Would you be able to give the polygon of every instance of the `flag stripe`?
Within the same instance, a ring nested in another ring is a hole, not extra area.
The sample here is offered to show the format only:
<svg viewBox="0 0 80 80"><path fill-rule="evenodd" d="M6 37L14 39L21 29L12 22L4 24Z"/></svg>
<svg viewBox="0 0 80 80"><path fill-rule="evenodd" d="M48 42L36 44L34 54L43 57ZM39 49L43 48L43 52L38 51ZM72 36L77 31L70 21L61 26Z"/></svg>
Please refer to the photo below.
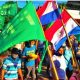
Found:
<svg viewBox="0 0 80 80"><path fill-rule="evenodd" d="M52 26L45 31L46 39L48 39L50 42L52 40L53 36L58 29L63 25L61 19L59 18L55 21L57 22L54 22ZM67 13L66 10L64 10L61 15L62 21L63 19L64 24L68 21L70 17ZM65 17L66 15L66 19ZM48 34L48 32L49 32L49 33Z"/></svg>
<svg viewBox="0 0 80 80"><path fill-rule="evenodd" d="M69 37L71 35L80 34L80 27L78 26L76 26L72 31L68 33ZM55 50L58 50L61 45L66 41L67 37L66 36L60 40L57 44L57 45L54 46L53 44Z"/></svg>
<svg viewBox="0 0 80 80"><path fill-rule="evenodd" d="M41 15L44 15L53 11L56 9L58 9L57 5L54 0L52 3L52 1L48 1L48 2L43 14Z"/></svg>
<svg viewBox="0 0 80 80"><path fill-rule="evenodd" d="M39 9L38 9L37 13L39 17L42 24L43 25L47 24L56 20L59 16L60 15L59 12L58 5L57 7L56 1L48 1Z"/></svg>
<svg viewBox="0 0 80 80"><path fill-rule="evenodd" d="M47 8L48 1L46 2L45 3L41 8L37 10L38 17L42 17L40 16L44 13L46 6ZM43 7L43 8L42 9L42 7Z"/></svg>
<svg viewBox="0 0 80 80"><path fill-rule="evenodd" d="M54 24L49 28L45 31L45 35L47 40L53 43L54 49L57 50L59 49L61 45L65 42L67 38L65 32L64 28L63 27L62 21L61 21L62 18L64 25L64 26L68 35L68 36L78 34L80 34L80 28L77 24L69 14L65 9L64 10L61 15L61 20L60 18L57 19L55 23L54 21Z"/></svg>
<svg viewBox="0 0 80 80"><path fill-rule="evenodd" d="M53 38L51 39L51 42L55 43L55 40L57 45L57 42L59 42L60 39L67 35L65 33L63 26L60 27L55 33L53 36ZM67 22L65 26L66 31L68 33L71 31L78 25L72 20L72 18L71 18ZM68 26L71 26L71 27L68 27ZM57 40L57 41L56 40Z"/></svg>
<svg viewBox="0 0 80 80"><path fill-rule="evenodd" d="M58 18L59 14L59 9L55 9L57 10L52 11L47 14L46 14L41 17L40 18L41 23L44 25L56 20ZM51 16L52 16L52 17L51 18Z"/></svg>

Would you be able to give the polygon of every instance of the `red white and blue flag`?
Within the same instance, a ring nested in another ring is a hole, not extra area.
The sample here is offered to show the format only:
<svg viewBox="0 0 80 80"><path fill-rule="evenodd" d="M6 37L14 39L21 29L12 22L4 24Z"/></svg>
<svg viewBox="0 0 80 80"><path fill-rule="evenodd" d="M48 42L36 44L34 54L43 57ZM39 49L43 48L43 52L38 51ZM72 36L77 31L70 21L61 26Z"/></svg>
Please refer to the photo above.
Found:
<svg viewBox="0 0 80 80"><path fill-rule="evenodd" d="M37 10L38 17L39 17L42 25L44 25L52 22L56 20L60 14L59 13L58 5L57 5L56 1L46 1L44 5L40 8Z"/></svg>
<svg viewBox="0 0 80 80"><path fill-rule="evenodd" d="M80 28L76 23L65 9L64 9L62 13L61 12L61 19L60 19L60 18L57 19L52 26L45 31L45 36L48 41L52 42L55 50L58 50L61 46L66 40L67 39L63 26L62 21L61 20L62 18L66 31L67 32L69 36L73 34L73 35L78 34L80 34Z"/></svg>

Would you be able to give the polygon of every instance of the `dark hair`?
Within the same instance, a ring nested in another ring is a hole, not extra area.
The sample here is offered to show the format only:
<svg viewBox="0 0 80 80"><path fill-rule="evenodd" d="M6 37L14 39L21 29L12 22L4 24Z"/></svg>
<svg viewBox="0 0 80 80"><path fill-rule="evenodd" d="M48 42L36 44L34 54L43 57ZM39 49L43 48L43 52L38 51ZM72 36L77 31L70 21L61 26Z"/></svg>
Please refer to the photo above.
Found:
<svg viewBox="0 0 80 80"><path fill-rule="evenodd" d="M57 51L57 53L60 49L61 48L65 49L64 48L64 46L61 46Z"/></svg>
<svg viewBox="0 0 80 80"><path fill-rule="evenodd" d="M13 48L11 51L12 54L19 54L20 51L16 48Z"/></svg>
<svg viewBox="0 0 80 80"><path fill-rule="evenodd" d="M36 42L36 40L29 40L30 44L32 41Z"/></svg>
<svg viewBox="0 0 80 80"><path fill-rule="evenodd" d="M26 41L25 44L26 47L30 47L29 41Z"/></svg>

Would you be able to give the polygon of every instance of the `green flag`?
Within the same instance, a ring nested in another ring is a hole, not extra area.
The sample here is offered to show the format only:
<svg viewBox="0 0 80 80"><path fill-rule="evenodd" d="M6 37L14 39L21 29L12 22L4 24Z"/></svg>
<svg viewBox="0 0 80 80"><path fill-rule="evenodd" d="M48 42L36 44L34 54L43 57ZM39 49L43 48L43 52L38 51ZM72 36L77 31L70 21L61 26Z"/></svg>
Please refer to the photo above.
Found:
<svg viewBox="0 0 80 80"><path fill-rule="evenodd" d="M2 30L4 25L5 17L0 15L0 30Z"/></svg>
<svg viewBox="0 0 80 80"><path fill-rule="evenodd" d="M7 16L5 15L10 16L15 16L17 13L17 9L18 11L17 7L17 3L16 2L12 2L10 3L6 3L0 7L0 15L4 15Z"/></svg>
<svg viewBox="0 0 80 80"><path fill-rule="evenodd" d="M25 41L32 40L40 40L44 41L45 39L43 31L37 16L36 13L35 9L32 3L30 2L16 15L12 21L8 23L8 24L4 29L0 35L0 46L1 44L0 49L0 53L6 50L14 45Z"/></svg>
<svg viewBox="0 0 80 80"><path fill-rule="evenodd" d="M50 27L51 27L54 22L52 22L46 25L46 29Z"/></svg>
<svg viewBox="0 0 80 80"><path fill-rule="evenodd" d="M7 10L7 15L14 16L17 14L17 10L18 10L16 1L15 3L9 4L10 5L8 9Z"/></svg>
<svg viewBox="0 0 80 80"><path fill-rule="evenodd" d="M4 8L3 9L1 5L0 8L0 15L7 15L7 9Z"/></svg>

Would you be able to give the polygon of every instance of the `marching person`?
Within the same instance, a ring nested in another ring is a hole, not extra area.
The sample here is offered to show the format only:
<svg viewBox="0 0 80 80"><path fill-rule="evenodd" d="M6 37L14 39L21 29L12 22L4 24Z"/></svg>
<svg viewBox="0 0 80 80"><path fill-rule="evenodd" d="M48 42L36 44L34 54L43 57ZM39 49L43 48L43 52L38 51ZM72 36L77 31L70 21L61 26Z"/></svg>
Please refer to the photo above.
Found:
<svg viewBox="0 0 80 80"><path fill-rule="evenodd" d="M35 59L37 59L37 55L35 54L36 52L36 48L35 41L33 40L31 40L29 45L26 45L24 49L22 55L23 53L23 59L27 60L25 61L25 65L27 70L27 74L26 79L29 79L30 78L30 74L32 71L32 80L35 80L36 79L35 70Z"/></svg>
<svg viewBox="0 0 80 80"><path fill-rule="evenodd" d="M67 67L65 60L64 55L63 57L64 52L64 48L62 47L61 46L57 52L56 51L52 58L55 65L56 70L59 78L59 80L66 80L66 65ZM50 68L52 71L52 65L50 63ZM54 80L54 75L53 77L51 73L50 75Z"/></svg>
<svg viewBox="0 0 80 80"><path fill-rule="evenodd" d="M4 61L3 61L3 66L2 66L2 76L1 76L1 80L18 80L18 77L20 77L21 78L21 80L23 80L23 75L22 75L22 71L21 71L21 60L19 59L19 56L18 56L19 52L17 48L14 48L11 50L11 56L9 56L9 57L4 59ZM19 75L19 76L18 76Z"/></svg>

